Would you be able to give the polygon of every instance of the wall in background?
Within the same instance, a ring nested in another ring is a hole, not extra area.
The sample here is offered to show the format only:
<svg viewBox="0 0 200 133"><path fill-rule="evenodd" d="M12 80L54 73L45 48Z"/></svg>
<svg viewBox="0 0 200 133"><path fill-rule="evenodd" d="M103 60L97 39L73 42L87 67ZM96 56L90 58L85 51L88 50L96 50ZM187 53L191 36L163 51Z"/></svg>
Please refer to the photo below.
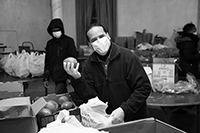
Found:
<svg viewBox="0 0 200 133"><path fill-rule="evenodd" d="M170 37L174 29L180 28L186 23L191 21L197 24L198 0L118 0L117 14L118 26L118 36L133 36L135 31L142 31L143 29L147 29L147 31L163 36ZM21 45L25 41L30 41L34 43L35 49L40 50L44 50L47 41L51 38L48 34L46 30L49 23L51 19L51 0L0 0L0 43L3 43L16 46ZM76 34L75 11L75 0L63 0L63 20L66 34L74 38L76 44ZM3 30L11 30L11 32L1 32ZM16 37L15 30L19 36Z"/></svg>
<svg viewBox="0 0 200 133"><path fill-rule="evenodd" d="M62 0L63 5L62 9L63 7L63 21L65 30L65 34L73 38L75 42L76 45L76 27L75 12L75 0Z"/></svg>
<svg viewBox="0 0 200 133"><path fill-rule="evenodd" d="M48 24L51 17L51 15L50 0L1 0L0 2L0 42L2 42L9 45L13 45L15 47L22 44L22 42L26 41L30 41L34 44L35 48L35 49L39 49L44 50L44 49L46 42L49 38L48 34L46 29ZM17 43L16 36L16 35L14 31L16 31L18 35L18 41ZM1 32L1 30L4 30L13 31L4 33L4 31ZM1 36L5 36L6 33L7 35L6 39Z"/></svg>
<svg viewBox="0 0 200 133"><path fill-rule="evenodd" d="M198 1L199 0L133 0L118 0L118 8L117 12L118 22L118 36L130 36L134 35L135 31L142 31L143 29L147 29L147 31L151 32L155 35L158 34L170 38L174 28L175 29L182 28L185 24L192 21L193 23L197 24Z"/></svg>

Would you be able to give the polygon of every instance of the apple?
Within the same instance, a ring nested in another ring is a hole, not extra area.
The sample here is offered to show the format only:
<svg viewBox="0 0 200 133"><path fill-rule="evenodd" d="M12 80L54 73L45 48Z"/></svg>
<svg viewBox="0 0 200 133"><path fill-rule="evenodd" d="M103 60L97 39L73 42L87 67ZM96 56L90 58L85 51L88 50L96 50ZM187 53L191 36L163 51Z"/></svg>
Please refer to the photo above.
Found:
<svg viewBox="0 0 200 133"><path fill-rule="evenodd" d="M68 110L73 108L73 103L71 101L67 101L65 102L61 105L61 109L64 109Z"/></svg>
<svg viewBox="0 0 200 133"><path fill-rule="evenodd" d="M58 100L58 102L61 106L64 102L69 101L70 101L68 97L64 95L62 96L60 96Z"/></svg>

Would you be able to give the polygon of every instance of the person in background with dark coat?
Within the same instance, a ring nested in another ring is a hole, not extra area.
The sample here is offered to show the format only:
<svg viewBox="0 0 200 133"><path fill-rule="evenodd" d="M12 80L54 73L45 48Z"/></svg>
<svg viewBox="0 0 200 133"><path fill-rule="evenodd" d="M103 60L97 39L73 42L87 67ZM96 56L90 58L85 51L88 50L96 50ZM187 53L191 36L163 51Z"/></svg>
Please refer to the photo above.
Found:
<svg viewBox="0 0 200 133"><path fill-rule="evenodd" d="M69 37L70 36L65 35L63 23L61 19L57 18L51 21L47 29L48 33L52 36L52 39L49 40L46 45L46 50L44 74L44 87L48 87L48 81L50 80L50 76L52 79L54 83L55 81L55 92L56 94L67 93L67 80L69 77L69 76L66 72L63 67L63 60L67 58L68 57L72 57L77 58L77 53L75 45L73 38Z"/></svg>
<svg viewBox="0 0 200 133"><path fill-rule="evenodd" d="M64 64L66 72L74 78L71 81L73 87L78 96L85 102L92 98L98 96L99 99L104 102L108 102L108 107L105 111L111 116L113 124L135 120L144 118L148 117L148 112L146 100L152 90L150 82L146 73L141 63L135 54L129 50L125 48L119 46L111 41L111 39L106 29L100 24L92 24L88 29L86 33L88 40L89 46L90 44L94 51L86 61L81 73L77 70L79 69L79 62L74 69L74 63L70 63Z"/></svg>
<svg viewBox="0 0 200 133"><path fill-rule="evenodd" d="M198 64L200 60L200 54L198 50L198 47L199 37L195 34L197 30L195 25L192 23L188 23L182 28L184 29L180 32L178 32L178 36L175 39L176 44L177 42L177 47L179 50L179 57L180 61L179 62L180 70L178 71L178 75L181 77L186 78L186 74L189 73L193 74L197 79L200 79L200 74L198 66Z"/></svg>

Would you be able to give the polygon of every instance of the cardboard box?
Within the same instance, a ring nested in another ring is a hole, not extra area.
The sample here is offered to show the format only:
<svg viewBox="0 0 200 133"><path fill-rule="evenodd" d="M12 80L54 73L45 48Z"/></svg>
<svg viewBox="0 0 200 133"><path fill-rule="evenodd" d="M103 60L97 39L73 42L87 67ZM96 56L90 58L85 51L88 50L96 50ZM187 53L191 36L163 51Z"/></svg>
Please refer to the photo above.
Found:
<svg viewBox="0 0 200 133"><path fill-rule="evenodd" d="M65 94L50 94L48 95L43 97L46 101L47 102L49 100L53 100L57 102L58 102L58 99L62 96L64 95L68 97L70 101L72 101L74 105L73 105L74 107L73 108L68 110L70 114L71 115L75 115L76 118L80 121L81 121L81 117L80 108L78 108L72 100L69 94L67 93ZM47 127L46 126L47 124L51 122L55 121L59 113L60 109L60 107L57 112L53 113L52 115L44 116L40 117L42 116L37 116L38 124L39 128Z"/></svg>
<svg viewBox="0 0 200 133"><path fill-rule="evenodd" d="M16 97L23 96L23 87L22 83L16 82L8 82L4 83L0 82L0 100L2 99Z"/></svg>
<svg viewBox="0 0 200 133"><path fill-rule="evenodd" d="M32 104L31 105L30 98L31 97L15 97L17 98L12 98L1 100L0 103L1 116L0 121L0 132L3 133L38 133L38 128L35 115L46 105L46 101L42 98L38 99L37 101ZM20 111L19 109L20 107Z"/></svg>
<svg viewBox="0 0 200 133"><path fill-rule="evenodd" d="M110 133L187 133L183 131L170 125L163 122L159 120L152 118L146 118L148 119L143 119L135 121L129 122L124 123L111 126L99 129L99 130L108 131Z"/></svg>
<svg viewBox="0 0 200 133"><path fill-rule="evenodd" d="M175 67L174 58L154 58L153 61L153 81L163 79L167 81L168 82L175 83Z"/></svg>

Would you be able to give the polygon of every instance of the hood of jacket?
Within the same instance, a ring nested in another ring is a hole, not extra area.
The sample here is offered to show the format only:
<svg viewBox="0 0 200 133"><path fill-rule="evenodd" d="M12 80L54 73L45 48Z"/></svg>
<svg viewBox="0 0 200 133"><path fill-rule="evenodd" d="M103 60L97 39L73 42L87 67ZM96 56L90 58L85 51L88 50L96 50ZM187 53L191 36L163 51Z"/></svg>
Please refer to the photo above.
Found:
<svg viewBox="0 0 200 133"><path fill-rule="evenodd" d="M58 18L52 20L51 21L47 29L47 31L53 38L52 29L57 28L61 29L62 35L64 35L64 28L62 20Z"/></svg>

